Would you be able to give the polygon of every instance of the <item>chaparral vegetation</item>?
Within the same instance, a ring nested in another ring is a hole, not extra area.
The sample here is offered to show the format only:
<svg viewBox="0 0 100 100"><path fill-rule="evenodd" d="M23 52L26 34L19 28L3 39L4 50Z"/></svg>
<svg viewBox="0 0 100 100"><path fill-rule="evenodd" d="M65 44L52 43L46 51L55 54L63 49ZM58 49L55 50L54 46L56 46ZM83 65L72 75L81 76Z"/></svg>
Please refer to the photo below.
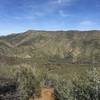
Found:
<svg viewBox="0 0 100 100"><path fill-rule="evenodd" d="M0 39L0 100L48 100L61 100L100 100L100 31L38 31L30 30L23 33L17 34L13 34L6 36L1 36Z"/></svg>

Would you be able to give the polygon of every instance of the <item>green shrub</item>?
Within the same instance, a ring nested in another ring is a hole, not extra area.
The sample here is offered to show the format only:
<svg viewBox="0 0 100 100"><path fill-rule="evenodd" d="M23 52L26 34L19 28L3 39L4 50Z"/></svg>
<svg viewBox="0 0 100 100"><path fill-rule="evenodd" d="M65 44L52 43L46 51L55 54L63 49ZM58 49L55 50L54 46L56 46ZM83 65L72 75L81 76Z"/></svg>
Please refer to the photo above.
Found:
<svg viewBox="0 0 100 100"><path fill-rule="evenodd" d="M97 71L95 67L91 67L87 72L86 76L80 77L73 81L73 96L75 100L99 100L100 98L100 82Z"/></svg>
<svg viewBox="0 0 100 100"><path fill-rule="evenodd" d="M43 69L39 69L34 66L34 67L27 65L23 64L25 65L18 66L15 71L15 77L17 81L18 85L18 91L21 97L21 99L19 100L27 100L27 99L35 94L37 94L37 91L38 93L40 89L40 85L41 81L45 79L46 75L46 73L41 70Z"/></svg>
<svg viewBox="0 0 100 100"><path fill-rule="evenodd" d="M27 100L29 96L30 96L35 92L35 88L36 80L32 70L29 66L24 67L26 66L22 66L17 69L17 74L15 75L17 75L18 89L20 96L21 96L21 100Z"/></svg>
<svg viewBox="0 0 100 100"><path fill-rule="evenodd" d="M19 67L18 67L16 71L17 82L19 83L18 90L21 96L21 99L19 100L26 100L31 96L34 94L38 94L40 92L40 88L45 85L44 83L49 80L52 80L54 88L56 89L55 94L58 100L100 100L100 79L97 71L95 67L90 67L90 68L86 73L84 76L75 76L73 80L66 80L62 75L58 75L56 72L55 74L47 71L47 70L42 68L32 67L28 65L23 65Z"/></svg>

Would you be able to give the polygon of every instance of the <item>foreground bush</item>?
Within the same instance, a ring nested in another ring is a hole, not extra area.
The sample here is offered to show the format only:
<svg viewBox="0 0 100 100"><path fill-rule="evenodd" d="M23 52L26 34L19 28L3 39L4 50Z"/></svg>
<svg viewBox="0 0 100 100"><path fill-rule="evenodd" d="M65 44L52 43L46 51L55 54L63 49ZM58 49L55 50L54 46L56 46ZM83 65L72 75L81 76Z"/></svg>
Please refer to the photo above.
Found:
<svg viewBox="0 0 100 100"><path fill-rule="evenodd" d="M66 80L61 77L59 76L61 75L52 75L53 80L55 80L55 90L56 88L57 93L56 95L59 100L100 100L100 79L97 69L95 67L91 67L86 71L85 76L75 76L72 81ZM55 76L55 79L54 78Z"/></svg>
<svg viewBox="0 0 100 100"><path fill-rule="evenodd" d="M39 93L40 88L44 86L44 85L48 86L48 84L54 87L55 91L55 93L57 100L100 100L100 79L97 71L95 67L91 67L86 73L85 76L78 76L80 77L75 76L73 80L67 80L62 77L62 75L55 74L49 73L47 73L47 71L43 69L38 69L35 67L28 66L28 67L24 65L24 66L19 67L16 74L18 85L19 83L18 89L20 96L21 94L21 99L19 100L28 100L28 98L35 94ZM47 82L47 84L44 83ZM51 83L52 80L52 85Z"/></svg>
<svg viewBox="0 0 100 100"><path fill-rule="evenodd" d="M95 67L91 67L87 72L87 73L85 77L80 77L77 79L73 81L73 96L75 100L100 100L100 79L98 75L98 73Z"/></svg>
<svg viewBox="0 0 100 100"><path fill-rule="evenodd" d="M33 96L34 95L39 95L40 88L40 84L45 78L45 71L44 73L41 69L37 69L34 65L34 67L27 65L22 65L18 67L15 72L16 73L15 76L16 79L18 84L18 91L20 96L21 96L20 100L28 100L28 98Z"/></svg>
<svg viewBox="0 0 100 100"><path fill-rule="evenodd" d="M27 100L29 96L33 95L31 94L35 92L35 86L36 82L35 77L30 67L21 66L20 68L19 66L19 70L18 68L16 75L17 73L18 90L21 97L20 99L23 100Z"/></svg>

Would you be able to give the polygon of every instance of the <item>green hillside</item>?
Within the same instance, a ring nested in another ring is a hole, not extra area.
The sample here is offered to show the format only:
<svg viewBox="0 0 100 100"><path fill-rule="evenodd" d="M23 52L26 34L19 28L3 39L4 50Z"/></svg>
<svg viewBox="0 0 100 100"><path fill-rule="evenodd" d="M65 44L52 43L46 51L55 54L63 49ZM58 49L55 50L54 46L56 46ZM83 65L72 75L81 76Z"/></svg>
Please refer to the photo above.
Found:
<svg viewBox="0 0 100 100"><path fill-rule="evenodd" d="M27 58L32 58L35 62L39 60L39 62L44 63L44 62L47 63L100 63L100 31L38 31L30 30L25 32L17 34L13 34L6 36L4 36L0 37L0 54L12 57Z"/></svg>

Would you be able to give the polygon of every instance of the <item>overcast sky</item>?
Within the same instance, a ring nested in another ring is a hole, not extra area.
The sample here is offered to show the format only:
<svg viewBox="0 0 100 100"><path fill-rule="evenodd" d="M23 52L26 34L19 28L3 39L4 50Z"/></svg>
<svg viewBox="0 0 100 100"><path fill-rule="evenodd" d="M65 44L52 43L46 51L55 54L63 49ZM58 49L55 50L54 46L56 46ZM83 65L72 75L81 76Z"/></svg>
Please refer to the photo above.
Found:
<svg viewBox="0 0 100 100"><path fill-rule="evenodd" d="M0 35L3 35L15 32L20 32L25 31L31 29L36 30L40 29L38 30L95 30L100 29L100 0L0 0Z"/></svg>

